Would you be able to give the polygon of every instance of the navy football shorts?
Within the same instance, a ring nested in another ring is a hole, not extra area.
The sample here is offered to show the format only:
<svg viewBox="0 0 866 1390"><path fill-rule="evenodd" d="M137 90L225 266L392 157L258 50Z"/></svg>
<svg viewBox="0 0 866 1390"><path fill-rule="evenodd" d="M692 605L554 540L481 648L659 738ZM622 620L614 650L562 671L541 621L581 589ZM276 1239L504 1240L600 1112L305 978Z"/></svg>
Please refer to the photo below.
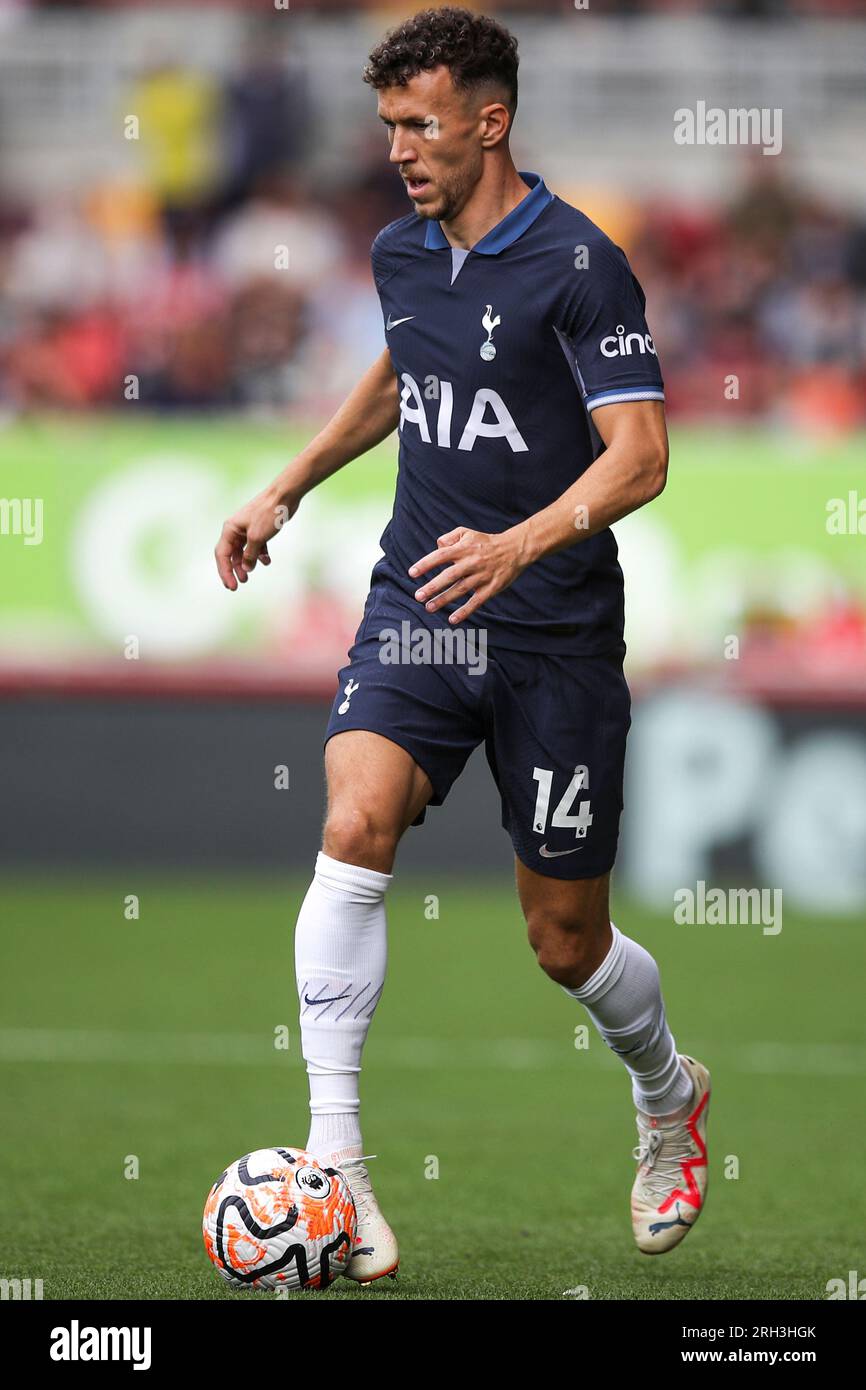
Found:
<svg viewBox="0 0 866 1390"><path fill-rule="evenodd" d="M501 797L502 821L520 861L538 873L560 880L591 878L607 873L614 864L621 810L626 739L630 724L630 694L623 672L624 643L612 653L591 656L555 655L482 646L470 619L445 633L443 641L451 641L464 628L464 660L447 661L448 646L436 649L431 632L412 610L411 601L385 583L373 587L346 666L339 673L339 688L331 712L324 741L345 730L375 731L404 748L429 778L434 790L428 805L441 805L473 750L482 742Z"/></svg>

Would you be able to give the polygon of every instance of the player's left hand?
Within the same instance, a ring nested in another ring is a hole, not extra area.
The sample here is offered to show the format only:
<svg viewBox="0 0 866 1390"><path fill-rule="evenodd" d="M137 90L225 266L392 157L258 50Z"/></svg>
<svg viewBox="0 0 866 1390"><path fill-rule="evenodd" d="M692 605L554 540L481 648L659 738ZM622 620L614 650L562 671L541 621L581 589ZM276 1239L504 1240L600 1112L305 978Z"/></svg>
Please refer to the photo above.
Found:
<svg viewBox="0 0 866 1390"><path fill-rule="evenodd" d="M490 534L460 526L438 538L436 550L426 555L410 567L408 573L413 579L443 565L448 567L415 592L415 598L432 612L468 593L472 595L469 600L448 617L453 625L465 619L481 605L514 582L527 565L519 535L513 530Z"/></svg>

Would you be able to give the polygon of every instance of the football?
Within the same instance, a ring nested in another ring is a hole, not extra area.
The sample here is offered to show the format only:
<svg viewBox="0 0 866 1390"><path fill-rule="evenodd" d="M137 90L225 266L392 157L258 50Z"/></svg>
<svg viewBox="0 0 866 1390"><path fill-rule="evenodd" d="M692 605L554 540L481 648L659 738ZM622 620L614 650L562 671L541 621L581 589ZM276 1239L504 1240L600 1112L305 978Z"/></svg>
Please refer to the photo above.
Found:
<svg viewBox="0 0 866 1390"><path fill-rule="evenodd" d="M203 1235L207 1254L222 1277L236 1289L325 1289L345 1270L354 1248L357 1220L353 1198L347 1181L338 1169L322 1166L316 1158L302 1150L278 1147L255 1150L230 1165L213 1185L206 1200L203 1218Z"/></svg>

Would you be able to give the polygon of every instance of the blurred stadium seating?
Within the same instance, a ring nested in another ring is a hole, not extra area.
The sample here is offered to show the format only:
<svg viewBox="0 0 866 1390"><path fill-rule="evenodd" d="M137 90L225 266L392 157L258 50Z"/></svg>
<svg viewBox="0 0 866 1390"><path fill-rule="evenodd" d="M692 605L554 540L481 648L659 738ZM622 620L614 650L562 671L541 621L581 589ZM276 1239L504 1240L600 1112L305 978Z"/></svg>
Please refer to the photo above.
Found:
<svg viewBox="0 0 866 1390"><path fill-rule="evenodd" d="M116 13L8 14L1 70L4 191L0 219L4 291L0 400L7 410L121 407L125 375L136 366L142 408L207 410L273 406L317 415L336 404L379 345L378 307L368 273L368 245L379 226L406 211L402 188L387 167L358 68L380 21L327 17L308 8L264 23L239 10L208 10L207 33L195 8L122 9ZM737 416L792 424L862 425L866 408L866 220L853 155L865 115L863 28L843 22L790 27L716 22L680 13L608 21L563 14L515 20L524 48L524 89L516 140L527 160L543 149L547 181L589 211L626 247L648 292L674 418L725 414L718 375L735 371L743 385ZM760 77L762 103L785 110L785 148L780 156L676 148L671 139L672 89L684 104L692 87L723 106L745 104ZM274 246L289 247L288 267L274 268Z"/></svg>

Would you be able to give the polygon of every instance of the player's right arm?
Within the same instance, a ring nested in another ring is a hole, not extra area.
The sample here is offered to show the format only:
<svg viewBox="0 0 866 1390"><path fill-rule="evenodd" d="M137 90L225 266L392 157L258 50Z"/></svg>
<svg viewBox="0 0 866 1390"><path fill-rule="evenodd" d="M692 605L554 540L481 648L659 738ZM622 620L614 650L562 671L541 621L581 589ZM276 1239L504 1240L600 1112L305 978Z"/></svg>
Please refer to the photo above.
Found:
<svg viewBox="0 0 866 1390"><path fill-rule="evenodd" d="M246 580L258 561L270 564L267 543L295 513L304 495L326 478L388 437L397 427L399 420L399 392L389 350L385 349L364 375L329 422L268 486L224 523L215 551L218 573L225 587L233 591Z"/></svg>

